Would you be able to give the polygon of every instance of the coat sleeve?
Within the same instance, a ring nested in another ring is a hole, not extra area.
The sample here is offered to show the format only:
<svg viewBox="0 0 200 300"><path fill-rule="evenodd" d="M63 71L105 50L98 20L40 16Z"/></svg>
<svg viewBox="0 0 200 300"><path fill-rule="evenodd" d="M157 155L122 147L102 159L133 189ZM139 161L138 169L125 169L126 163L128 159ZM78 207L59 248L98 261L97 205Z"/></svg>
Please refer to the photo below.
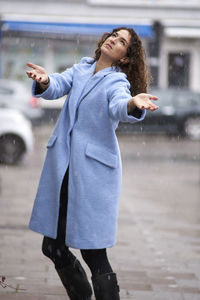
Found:
<svg viewBox="0 0 200 300"><path fill-rule="evenodd" d="M134 123L143 120L147 111L143 110L142 109L141 114L137 115L140 117L136 117L137 113L136 115L133 114L129 115L127 109L128 103L129 101L132 97L130 93L130 85L126 78L117 78L113 82L109 84L110 87L108 91L109 108L109 112L112 119L116 121Z"/></svg>
<svg viewBox="0 0 200 300"><path fill-rule="evenodd" d="M49 86L44 92L40 93L37 92L36 81L33 82L32 89L32 95L39 98L40 97L49 100L57 99L63 96L68 94L70 92L73 82L74 73L75 69L77 69L81 70L83 64L90 65L94 60L95 59L88 57L83 57L79 63L74 65L70 68L61 73L55 73L50 75L49 77L50 81L50 85Z"/></svg>
<svg viewBox="0 0 200 300"><path fill-rule="evenodd" d="M41 93L37 93L37 90L36 81L33 82L32 88L32 92L33 96L38 97L42 97L42 98L50 100L57 99L69 93L70 90L72 85L73 75L74 67L72 67L61 73L60 74L58 73L51 74L49 77L50 82L49 86L45 91Z"/></svg>

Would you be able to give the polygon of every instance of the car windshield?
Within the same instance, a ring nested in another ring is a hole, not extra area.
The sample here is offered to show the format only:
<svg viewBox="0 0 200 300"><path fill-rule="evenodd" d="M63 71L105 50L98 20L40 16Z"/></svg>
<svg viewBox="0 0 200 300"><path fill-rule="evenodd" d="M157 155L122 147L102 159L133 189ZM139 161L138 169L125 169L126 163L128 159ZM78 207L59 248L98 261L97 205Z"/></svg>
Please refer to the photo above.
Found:
<svg viewBox="0 0 200 300"><path fill-rule="evenodd" d="M177 93L177 106L182 107L180 106L193 105L200 105L200 94L196 93L193 93L189 91L185 91Z"/></svg>
<svg viewBox="0 0 200 300"><path fill-rule="evenodd" d="M160 106L166 106L173 105L175 100L174 97L175 99L173 92L174 91L168 90L154 90L150 93L158 97L159 105Z"/></svg>
<svg viewBox="0 0 200 300"><path fill-rule="evenodd" d="M150 93L157 96L159 100L159 106L173 106L180 107L185 106L190 104L193 105L200 105L200 94L196 93L186 90L173 90L167 89L169 90L154 90Z"/></svg>

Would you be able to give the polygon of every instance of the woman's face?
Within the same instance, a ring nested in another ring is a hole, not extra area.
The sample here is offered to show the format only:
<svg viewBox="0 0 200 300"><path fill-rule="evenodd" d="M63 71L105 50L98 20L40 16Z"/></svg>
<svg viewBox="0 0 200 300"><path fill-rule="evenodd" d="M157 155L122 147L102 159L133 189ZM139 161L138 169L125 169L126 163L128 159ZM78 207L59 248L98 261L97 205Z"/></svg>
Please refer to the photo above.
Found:
<svg viewBox="0 0 200 300"><path fill-rule="evenodd" d="M115 62L127 56L127 51L130 41L131 37L130 33L126 30L119 30L119 31L112 33L112 35L106 39L102 46L101 47L101 54L106 55L113 64Z"/></svg>

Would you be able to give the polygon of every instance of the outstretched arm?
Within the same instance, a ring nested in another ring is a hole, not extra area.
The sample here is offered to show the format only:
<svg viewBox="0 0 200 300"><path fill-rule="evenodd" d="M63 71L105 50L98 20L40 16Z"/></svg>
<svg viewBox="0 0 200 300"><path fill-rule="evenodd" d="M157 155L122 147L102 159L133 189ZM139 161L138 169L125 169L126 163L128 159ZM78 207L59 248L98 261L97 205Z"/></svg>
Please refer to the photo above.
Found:
<svg viewBox="0 0 200 300"><path fill-rule="evenodd" d="M48 100L52 100L57 99L63 96L68 94L71 88L73 79L74 67L69 68L64 71L65 72L59 73L55 73L48 75L46 71L43 67L31 63L27 63L27 67L28 66L33 69L29 71L26 71L28 77L34 80L33 81L32 91L33 95L37 97L41 97Z"/></svg>
<svg viewBox="0 0 200 300"><path fill-rule="evenodd" d="M153 111L159 108L153 101L158 99L157 97L146 93L142 93L132 97L130 93L130 85L126 78L123 78L121 74L117 74L116 76L110 79L108 92L109 102L109 109L111 117L115 120L123 122L128 122L133 123L144 120L145 115L147 110Z"/></svg>

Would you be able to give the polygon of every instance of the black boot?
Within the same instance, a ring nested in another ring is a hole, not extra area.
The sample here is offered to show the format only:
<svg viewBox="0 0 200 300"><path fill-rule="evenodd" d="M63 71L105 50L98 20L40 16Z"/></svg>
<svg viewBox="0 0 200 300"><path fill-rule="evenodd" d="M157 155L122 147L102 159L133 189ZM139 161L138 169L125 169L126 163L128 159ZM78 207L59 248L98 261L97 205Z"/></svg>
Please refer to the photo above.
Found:
<svg viewBox="0 0 200 300"><path fill-rule="evenodd" d="M105 274L95 277L97 278L92 278L92 281L96 300L118 300L120 299L119 292L119 287L117 281L116 274L114 273L107 273L109 274Z"/></svg>
<svg viewBox="0 0 200 300"><path fill-rule="evenodd" d="M72 265L68 265L67 267L59 269L55 268L71 300L91 300L92 293L92 289L89 282L87 278L87 276L79 261L76 259Z"/></svg>

